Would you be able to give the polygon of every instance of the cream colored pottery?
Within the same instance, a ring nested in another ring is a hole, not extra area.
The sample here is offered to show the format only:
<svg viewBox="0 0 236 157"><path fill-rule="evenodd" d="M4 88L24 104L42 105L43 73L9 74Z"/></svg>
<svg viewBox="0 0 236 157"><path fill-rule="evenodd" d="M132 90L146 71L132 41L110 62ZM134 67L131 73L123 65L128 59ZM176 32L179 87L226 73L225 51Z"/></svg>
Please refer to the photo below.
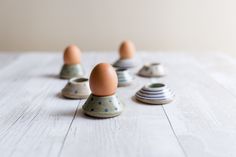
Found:
<svg viewBox="0 0 236 157"><path fill-rule="evenodd" d="M78 77L70 79L66 85L63 89L62 91L62 95L67 98L76 99L83 99L87 98L90 94L91 92L89 86L88 79L86 78L79 78Z"/></svg>
<svg viewBox="0 0 236 157"><path fill-rule="evenodd" d="M82 77L84 74L84 70L81 64L76 64L70 65L64 64L61 70L60 74L60 78L65 79L70 79L74 77Z"/></svg>
<svg viewBox="0 0 236 157"><path fill-rule="evenodd" d="M96 96L92 94L91 94L85 103L82 107L83 111L85 114L93 117L102 118L109 118L117 116L121 114L124 109L124 105L123 104L118 98L115 94L110 96Z"/></svg>
<svg viewBox="0 0 236 157"><path fill-rule="evenodd" d="M164 68L162 64L158 63L150 63L152 64L147 64L142 67L138 73L138 75L146 77L160 77L166 75L165 69Z"/></svg>

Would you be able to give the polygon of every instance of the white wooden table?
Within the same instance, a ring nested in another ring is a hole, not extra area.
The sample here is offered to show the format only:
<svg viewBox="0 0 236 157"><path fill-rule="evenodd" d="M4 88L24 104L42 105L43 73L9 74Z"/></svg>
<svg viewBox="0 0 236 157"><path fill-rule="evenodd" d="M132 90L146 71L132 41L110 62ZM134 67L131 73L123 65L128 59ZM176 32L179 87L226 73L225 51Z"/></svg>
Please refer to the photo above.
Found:
<svg viewBox="0 0 236 157"><path fill-rule="evenodd" d="M163 63L168 70L168 75L162 78L152 79L137 77L131 86L118 89L117 93L126 105L125 111L119 117L108 119L95 119L84 116L80 108L85 100L68 100L61 97L59 93L67 81L57 78L62 64L62 53L34 53L20 54L0 53L0 157L104 157L223 157L236 156L236 59L221 53L203 55L176 53L137 53L137 57L142 59L143 63L154 61ZM174 102L163 106L147 105L136 102L133 97L136 91L149 82L165 82L176 94ZM94 53L83 53L83 63L88 77L92 68L99 62L107 62L111 63L117 59L117 53ZM135 73L141 65L134 70Z"/></svg>

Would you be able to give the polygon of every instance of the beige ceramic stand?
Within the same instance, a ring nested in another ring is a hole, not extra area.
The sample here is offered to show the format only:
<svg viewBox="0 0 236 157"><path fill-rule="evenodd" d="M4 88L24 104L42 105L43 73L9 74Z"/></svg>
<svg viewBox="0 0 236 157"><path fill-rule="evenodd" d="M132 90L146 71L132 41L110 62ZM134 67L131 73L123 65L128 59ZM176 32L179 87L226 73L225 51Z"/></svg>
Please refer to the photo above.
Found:
<svg viewBox="0 0 236 157"><path fill-rule="evenodd" d="M162 64L158 63L150 63L152 64L147 64L145 65L139 70L138 75L145 77L158 77L165 76L166 74L165 70Z"/></svg>
<svg viewBox="0 0 236 157"><path fill-rule="evenodd" d="M65 79L69 79L75 77L82 77L84 74L84 70L80 62L81 54L81 53L78 47L74 45L71 45L67 47L64 52L64 64L61 70L60 74L60 78Z"/></svg>
<svg viewBox="0 0 236 157"><path fill-rule="evenodd" d="M65 79L69 79L75 77L83 77L84 73L84 69L82 68L81 64L68 65L64 64L60 73L60 78Z"/></svg>
<svg viewBox="0 0 236 157"><path fill-rule="evenodd" d="M92 70L89 83L90 83L90 88L92 92L92 93L82 107L83 110L85 114L93 117L102 118L108 118L117 116L121 114L124 108L124 106L116 95L115 93L117 88L118 83L118 79L115 71L113 67L109 64L104 63L100 63Z"/></svg>
<svg viewBox="0 0 236 157"><path fill-rule="evenodd" d="M124 106L119 100L117 96L115 94L110 96L106 96L100 97L102 96L96 96L92 94L91 94L83 106L84 113L88 115L93 117L104 118L108 118L117 116L121 114L123 110Z"/></svg>

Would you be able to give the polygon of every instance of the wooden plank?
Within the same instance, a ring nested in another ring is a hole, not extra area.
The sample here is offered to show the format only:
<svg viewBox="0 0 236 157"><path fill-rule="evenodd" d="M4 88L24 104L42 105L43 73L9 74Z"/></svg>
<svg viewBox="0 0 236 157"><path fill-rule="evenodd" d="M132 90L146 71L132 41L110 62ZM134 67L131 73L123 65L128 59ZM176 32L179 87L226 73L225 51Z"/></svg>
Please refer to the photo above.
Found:
<svg viewBox="0 0 236 157"><path fill-rule="evenodd" d="M164 109L179 141L188 156L192 156L196 157L203 156L227 156L227 157L236 155L236 148L235 150L236 142L236 131L235 133L236 125L235 121L236 115L236 98L214 79L208 74L211 72L204 71L201 67L202 62L200 62L190 55L186 54L178 54L172 53L168 54L160 53L149 58L150 61L158 60L164 63L169 70L169 74L167 77L159 79L154 79L153 81L163 82L168 83L171 88L175 91L176 95L175 100L172 104L164 105Z"/></svg>
<svg viewBox="0 0 236 157"><path fill-rule="evenodd" d="M166 116L163 110L162 106L154 106L141 104L135 101L133 97L136 91L140 89L144 84L150 81L149 79L137 77L134 82L130 87L119 88L117 91L117 95L125 102L126 106L125 111L118 117L110 119L95 119L84 116L80 108L76 115L76 119L73 121L60 155L61 157L66 156L85 156L87 157L98 156L104 157L109 156L118 157L127 156L131 157L142 156L154 157L159 156L185 156L175 136L172 131ZM108 62L112 63L116 58L114 54L101 54L96 58L96 62ZM140 59L145 60L144 56L140 55ZM133 72L137 72L136 68Z"/></svg>
<svg viewBox="0 0 236 157"><path fill-rule="evenodd" d="M1 74L0 83L1 95L2 97L0 101L0 111L1 115L0 122L0 146L1 156L45 156L53 154L52 156L56 156L59 151L73 117L68 114L74 114L78 105L78 101L71 100L69 104L67 101L58 97L58 93L67 81L57 79L56 76L59 72L61 64L61 59L56 55L26 54L20 56L20 58L15 61L9 66L1 70Z"/></svg>
<svg viewBox="0 0 236 157"><path fill-rule="evenodd" d="M204 56L196 54L192 54L201 64L199 64L199 67L220 84L231 93L235 96L236 96L236 59L226 54L220 53L208 53L204 55Z"/></svg>
<svg viewBox="0 0 236 157"><path fill-rule="evenodd" d="M2 111L6 112L1 116L4 117L2 127L8 129L2 131L0 143L0 150L2 150L2 156L58 156L66 138L73 121L76 118L75 113L77 113L79 102L78 100L68 100L62 99L57 95L66 82L55 77L60 68L61 64L57 64L60 58L56 55L48 55L34 54L32 55L24 55L4 71L9 71L8 75L3 77L2 80L10 79L8 84L15 82L15 87L17 90L13 93L9 95L10 91L6 89L6 98L4 102L11 104L10 107L5 105L0 108L0 112ZM86 54L87 61L85 66L88 75L93 66L95 65L97 56L93 54ZM12 99L10 98L17 95L16 99L9 100ZM17 80L14 76L18 76ZM29 59L29 62L24 62ZM28 64L31 65L29 68ZM44 59L39 59L43 57Z"/></svg>

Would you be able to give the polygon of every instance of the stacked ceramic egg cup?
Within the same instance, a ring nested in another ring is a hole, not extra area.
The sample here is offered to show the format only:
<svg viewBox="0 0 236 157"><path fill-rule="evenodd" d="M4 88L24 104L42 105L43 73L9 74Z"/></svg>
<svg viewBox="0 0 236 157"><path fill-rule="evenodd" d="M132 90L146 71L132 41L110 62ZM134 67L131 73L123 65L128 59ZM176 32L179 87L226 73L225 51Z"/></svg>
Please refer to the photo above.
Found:
<svg viewBox="0 0 236 157"><path fill-rule="evenodd" d="M133 77L129 70L124 68L118 68L117 70L116 68L116 72L118 79L118 87L127 86L131 84L134 78Z"/></svg>
<svg viewBox="0 0 236 157"><path fill-rule="evenodd" d="M136 59L134 58L135 48L134 44L130 41L125 41L121 44L119 52L121 57L113 64L113 68L110 64L104 63L97 64L92 71L89 79L84 77L84 71L80 61L81 52L77 46L71 45L67 47L64 53L64 64L61 70L60 74L60 78L65 79L69 79L66 85L61 92L64 97L72 99L87 99L82 108L85 114L93 117L102 118L108 118L117 116L121 114L124 108L124 104L115 93L117 87L121 87L128 86L133 83L134 78L129 69L137 65ZM143 103L160 105L170 103L173 99L174 95L170 89L164 84L160 83L154 83L143 86L135 95L135 98L139 101ZM144 65L139 71L137 75L145 77L160 77L166 75L163 65L159 63L153 63Z"/></svg>

